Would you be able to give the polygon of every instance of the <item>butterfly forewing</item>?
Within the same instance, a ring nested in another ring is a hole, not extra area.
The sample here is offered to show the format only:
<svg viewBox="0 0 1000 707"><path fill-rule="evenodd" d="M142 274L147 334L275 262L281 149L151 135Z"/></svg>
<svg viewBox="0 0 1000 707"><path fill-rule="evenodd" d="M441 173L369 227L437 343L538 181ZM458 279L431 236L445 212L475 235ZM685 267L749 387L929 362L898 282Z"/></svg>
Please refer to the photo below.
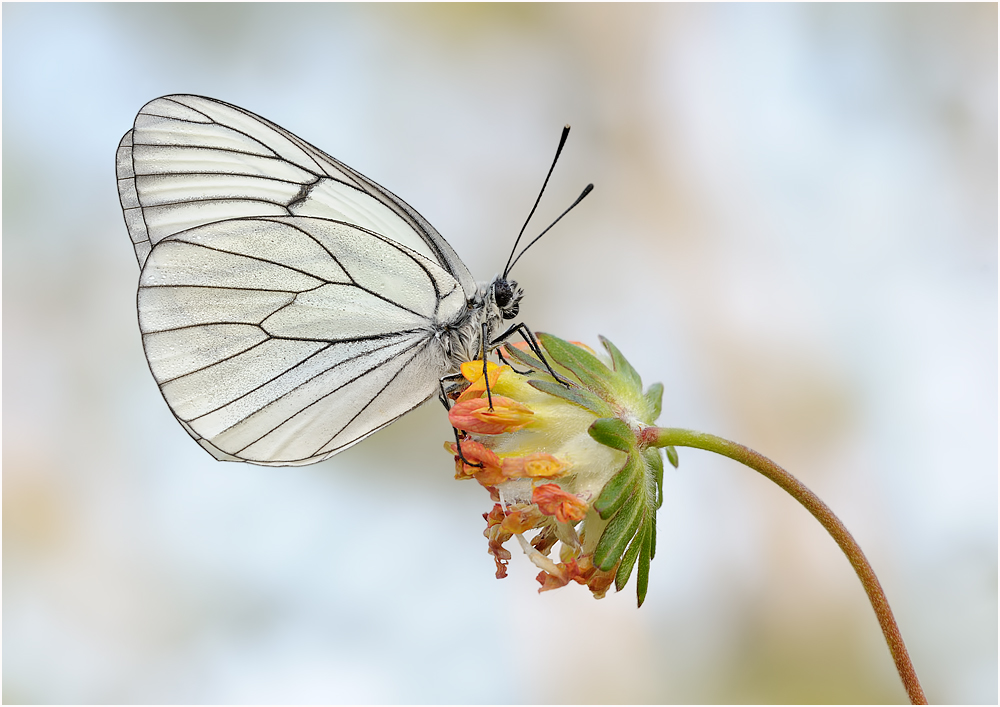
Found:
<svg viewBox="0 0 1000 707"><path fill-rule="evenodd" d="M180 95L160 98L149 103L138 113L133 130L122 139L117 160L121 202L141 266L150 248L161 239L185 229L226 218L275 215L301 215L345 221L373 231L405 245L441 265L470 293L475 290L475 281L449 244L410 206L366 177L269 121L229 104L198 96Z"/></svg>
<svg viewBox="0 0 1000 707"><path fill-rule="evenodd" d="M433 395L452 364L438 337L444 326L462 320L474 282L452 249L411 207L366 178L284 130L242 109L198 96L170 96L146 104L118 148L117 167L122 208L142 271L138 296L140 327L149 366L170 408L187 431L216 458L270 465L296 465L319 461L363 439Z"/></svg>

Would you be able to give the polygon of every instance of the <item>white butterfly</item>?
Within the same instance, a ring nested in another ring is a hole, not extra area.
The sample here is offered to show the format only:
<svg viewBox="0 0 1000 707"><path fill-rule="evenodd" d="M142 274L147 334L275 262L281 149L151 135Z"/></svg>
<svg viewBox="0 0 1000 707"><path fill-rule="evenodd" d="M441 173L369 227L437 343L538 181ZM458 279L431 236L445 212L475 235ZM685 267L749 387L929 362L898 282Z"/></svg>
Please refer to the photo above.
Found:
<svg viewBox="0 0 1000 707"><path fill-rule="evenodd" d="M203 97L174 94L145 104L117 149L117 177L122 208L141 270L137 300L140 329L148 365L169 407L188 433L217 459L267 465L301 465L321 461L367 437L436 394L440 380L491 347L504 319L515 318L522 292L505 274L478 286L451 246L412 207L374 182L278 126L241 108Z"/></svg>

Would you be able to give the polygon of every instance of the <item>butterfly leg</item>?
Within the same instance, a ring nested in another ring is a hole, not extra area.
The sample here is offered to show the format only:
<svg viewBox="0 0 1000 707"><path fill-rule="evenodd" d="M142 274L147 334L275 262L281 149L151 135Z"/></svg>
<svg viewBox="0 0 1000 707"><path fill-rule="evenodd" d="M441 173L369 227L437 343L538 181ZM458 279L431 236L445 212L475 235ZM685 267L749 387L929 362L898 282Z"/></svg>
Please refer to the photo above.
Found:
<svg viewBox="0 0 1000 707"><path fill-rule="evenodd" d="M571 387L571 383L566 380L555 372L542 352L538 343L534 335L528 327L522 323L517 323L510 327L503 333L490 342L491 346L501 343L512 336L514 333L518 333L527 344L532 351L545 366L549 374L558 382L567 387Z"/></svg>
<svg viewBox="0 0 1000 707"><path fill-rule="evenodd" d="M481 352L483 363L483 375L485 382L489 408L489 411L493 412L492 396L489 383L487 363L487 345L488 339L487 326L485 322L482 323L481 348Z"/></svg>
<svg viewBox="0 0 1000 707"><path fill-rule="evenodd" d="M477 468L484 468L484 464L480 462L471 462L465 458L462 452L460 434L458 429L453 427L453 430L456 442L456 448L459 458L465 465Z"/></svg>
<svg viewBox="0 0 1000 707"><path fill-rule="evenodd" d="M513 371L521 375L526 375L530 374L530 371L521 371L515 368L507 359L503 354L500 348L496 348L496 353L500 362L504 365L510 366Z"/></svg>
<svg viewBox="0 0 1000 707"><path fill-rule="evenodd" d="M447 410L451 410L450 399L447 394L445 388L445 381L452 381L460 379L464 377L459 373L442 376L439 380L439 389L440 387L439 399ZM478 468L483 468L484 464L469 461L463 455L461 446L460 433L458 429L453 427L453 431L455 438L458 456L465 465Z"/></svg>
<svg viewBox="0 0 1000 707"><path fill-rule="evenodd" d="M451 409L450 399L446 391L445 386L445 381L454 381L461 380L463 377L461 373L456 373L443 376L439 379L439 400L447 411Z"/></svg>

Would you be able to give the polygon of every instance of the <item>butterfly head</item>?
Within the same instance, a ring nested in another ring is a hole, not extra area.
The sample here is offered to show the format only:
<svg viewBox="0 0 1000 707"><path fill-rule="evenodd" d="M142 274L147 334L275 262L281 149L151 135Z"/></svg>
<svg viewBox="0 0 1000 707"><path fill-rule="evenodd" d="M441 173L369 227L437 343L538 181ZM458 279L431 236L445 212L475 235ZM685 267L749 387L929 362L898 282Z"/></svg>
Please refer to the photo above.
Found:
<svg viewBox="0 0 1000 707"><path fill-rule="evenodd" d="M497 276L491 285L492 297L504 320L514 319L518 315L519 309L519 303L523 296L523 290L517 285L516 281L508 280L501 276Z"/></svg>

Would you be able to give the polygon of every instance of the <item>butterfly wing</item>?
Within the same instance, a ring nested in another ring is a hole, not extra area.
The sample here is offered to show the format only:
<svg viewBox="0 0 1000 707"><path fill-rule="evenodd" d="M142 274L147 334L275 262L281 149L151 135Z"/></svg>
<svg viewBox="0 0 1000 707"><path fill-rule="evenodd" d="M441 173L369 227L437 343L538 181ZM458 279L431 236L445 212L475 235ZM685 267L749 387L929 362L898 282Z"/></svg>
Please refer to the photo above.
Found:
<svg viewBox="0 0 1000 707"><path fill-rule="evenodd" d="M139 111L132 130L123 137L117 153L117 174L121 204L140 266L156 243L170 235L195 226L231 218L277 215L311 216L344 221L381 234L438 263L453 276L467 293L475 293L475 281L453 249L423 217L398 197L356 171L267 120L230 104L199 96L175 95L154 99Z"/></svg>
<svg viewBox="0 0 1000 707"><path fill-rule="evenodd" d="M476 284L451 247L418 213L393 194L285 130L245 110L211 99L187 95L159 98L144 106L118 148L117 167L121 205L142 272L138 297L139 320L148 363L168 405L187 431L216 458L270 465L300 465L322 460L373 433L430 397L451 367L436 333L460 316Z"/></svg>
<svg viewBox="0 0 1000 707"><path fill-rule="evenodd" d="M206 224L163 239L150 252L143 269L138 294L140 325L149 366L171 410L189 433L217 458L269 465L299 465L320 461L357 442L423 402L437 390L438 378L450 365L433 329L434 323L451 320L466 307L464 291L446 270L395 241L352 225L323 219L286 216L228 220Z"/></svg>

